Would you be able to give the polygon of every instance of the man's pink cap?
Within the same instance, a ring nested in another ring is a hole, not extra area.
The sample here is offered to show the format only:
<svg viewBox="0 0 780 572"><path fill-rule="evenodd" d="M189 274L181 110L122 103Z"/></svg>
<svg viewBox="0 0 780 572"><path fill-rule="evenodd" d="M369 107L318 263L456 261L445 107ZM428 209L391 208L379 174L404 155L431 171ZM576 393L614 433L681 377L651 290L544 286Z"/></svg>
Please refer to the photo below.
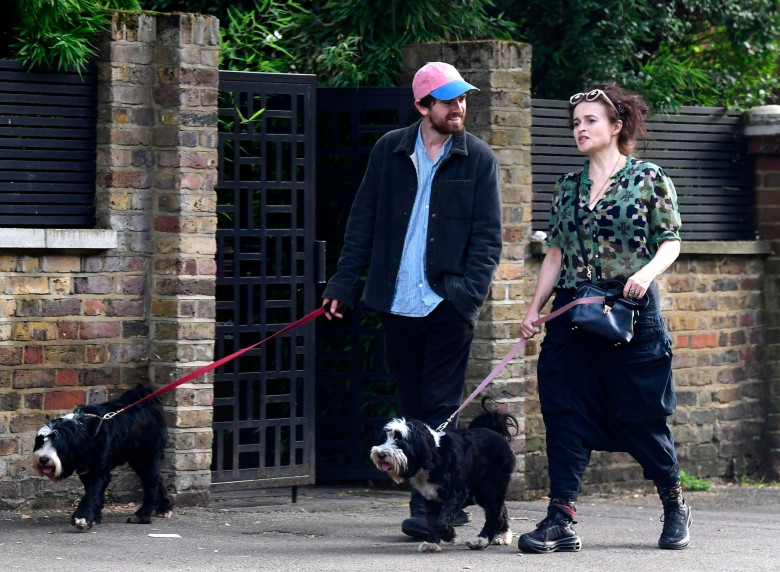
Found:
<svg viewBox="0 0 780 572"><path fill-rule="evenodd" d="M439 100L446 101L452 100L469 91L474 90L479 91L479 89L463 80L462 76L452 65L442 62L429 62L418 70L414 77L412 85L415 101L420 100L429 95Z"/></svg>

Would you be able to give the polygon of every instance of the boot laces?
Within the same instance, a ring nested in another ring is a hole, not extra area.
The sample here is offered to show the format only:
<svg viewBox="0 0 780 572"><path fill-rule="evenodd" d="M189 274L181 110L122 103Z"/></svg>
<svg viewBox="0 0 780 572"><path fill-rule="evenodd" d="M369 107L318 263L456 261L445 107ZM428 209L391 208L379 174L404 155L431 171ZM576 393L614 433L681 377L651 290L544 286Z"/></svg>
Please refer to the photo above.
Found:
<svg viewBox="0 0 780 572"><path fill-rule="evenodd" d="M662 522L666 521L667 517L671 519L674 518L675 512L682 519L686 516L685 505L681 502L675 506L670 504L664 506L664 513L661 515L659 520Z"/></svg>

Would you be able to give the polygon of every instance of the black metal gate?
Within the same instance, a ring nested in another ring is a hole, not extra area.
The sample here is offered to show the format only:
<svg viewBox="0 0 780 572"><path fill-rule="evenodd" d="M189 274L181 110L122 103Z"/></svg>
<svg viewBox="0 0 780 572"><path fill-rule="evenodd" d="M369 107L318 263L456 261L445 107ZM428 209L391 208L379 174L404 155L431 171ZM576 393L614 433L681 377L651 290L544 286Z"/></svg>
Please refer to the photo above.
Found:
<svg viewBox="0 0 780 572"><path fill-rule="evenodd" d="M317 325L318 346L317 423L317 482L376 479L382 477L369 460L369 451L386 421L399 413L395 385L385 366L383 337L377 316L355 300L355 311L349 312L343 321L319 321ZM330 276L335 270L342 245L347 217L367 164L371 149L378 138L390 130L409 125L420 116L414 107L411 88L318 88L317 209L318 237L327 241L327 271Z"/></svg>
<svg viewBox="0 0 780 572"><path fill-rule="evenodd" d="M267 337L315 308L318 249L314 239L315 127L315 76L220 71L219 144L217 283L216 354L223 357ZM315 327L311 324L274 339L217 370L214 377L214 399L212 485L214 491L273 486L291 486L314 483L315 362Z"/></svg>

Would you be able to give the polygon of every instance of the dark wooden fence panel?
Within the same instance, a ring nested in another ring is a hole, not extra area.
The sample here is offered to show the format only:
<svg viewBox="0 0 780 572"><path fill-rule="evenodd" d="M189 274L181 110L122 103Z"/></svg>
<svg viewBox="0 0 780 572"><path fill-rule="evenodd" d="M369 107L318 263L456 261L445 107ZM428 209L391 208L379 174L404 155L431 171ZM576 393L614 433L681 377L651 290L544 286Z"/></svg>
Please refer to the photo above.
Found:
<svg viewBox="0 0 780 572"><path fill-rule="evenodd" d="M751 240L755 234L753 168L742 138L742 113L735 111L727 111L722 108L683 107L677 115L654 115L648 122L649 139L646 145L639 144L635 154L661 165L676 185L683 224L681 232L683 240ZM584 157L577 150L568 127L568 102L534 99L532 105L533 230L548 230L549 206L554 184L562 174L581 169Z"/></svg>
<svg viewBox="0 0 780 572"><path fill-rule="evenodd" d="M95 171L97 106L97 68L90 67L81 73L37 69L30 72L19 62L0 59L0 227L91 228L95 226Z"/></svg>

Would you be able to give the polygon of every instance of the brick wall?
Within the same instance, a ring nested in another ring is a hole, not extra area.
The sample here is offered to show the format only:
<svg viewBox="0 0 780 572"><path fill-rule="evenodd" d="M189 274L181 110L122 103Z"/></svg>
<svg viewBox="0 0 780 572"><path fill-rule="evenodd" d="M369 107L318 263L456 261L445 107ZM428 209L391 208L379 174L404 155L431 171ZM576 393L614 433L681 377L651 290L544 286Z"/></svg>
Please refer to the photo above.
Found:
<svg viewBox="0 0 780 572"><path fill-rule="evenodd" d="M117 13L101 48L96 198L99 226L116 232L116 247L106 250L87 244L81 251L48 249L43 251L7 250L0 252L0 506L14 506L27 500L59 502L81 490L75 477L57 485L31 474L30 457L36 430L49 418L72 410L76 405L103 401L140 382L161 386L213 360L216 204L214 189L217 162L216 107L218 72L218 25L214 17ZM170 436L166 464L167 485L180 505L208 501L212 389L208 376L184 385L163 397ZM109 489L113 498L139 500L134 475L123 475Z"/></svg>
<svg viewBox="0 0 780 572"><path fill-rule="evenodd" d="M135 357L146 353L143 326L144 286L132 285L133 279L142 278L142 266L134 268L115 259L108 263L90 255L4 253L0 254L0 410L0 499L46 496L49 487L44 479L31 478L29 457L35 433L51 414L72 410L78 404L106 400L112 387L145 379L145 368L137 368Z"/></svg>

